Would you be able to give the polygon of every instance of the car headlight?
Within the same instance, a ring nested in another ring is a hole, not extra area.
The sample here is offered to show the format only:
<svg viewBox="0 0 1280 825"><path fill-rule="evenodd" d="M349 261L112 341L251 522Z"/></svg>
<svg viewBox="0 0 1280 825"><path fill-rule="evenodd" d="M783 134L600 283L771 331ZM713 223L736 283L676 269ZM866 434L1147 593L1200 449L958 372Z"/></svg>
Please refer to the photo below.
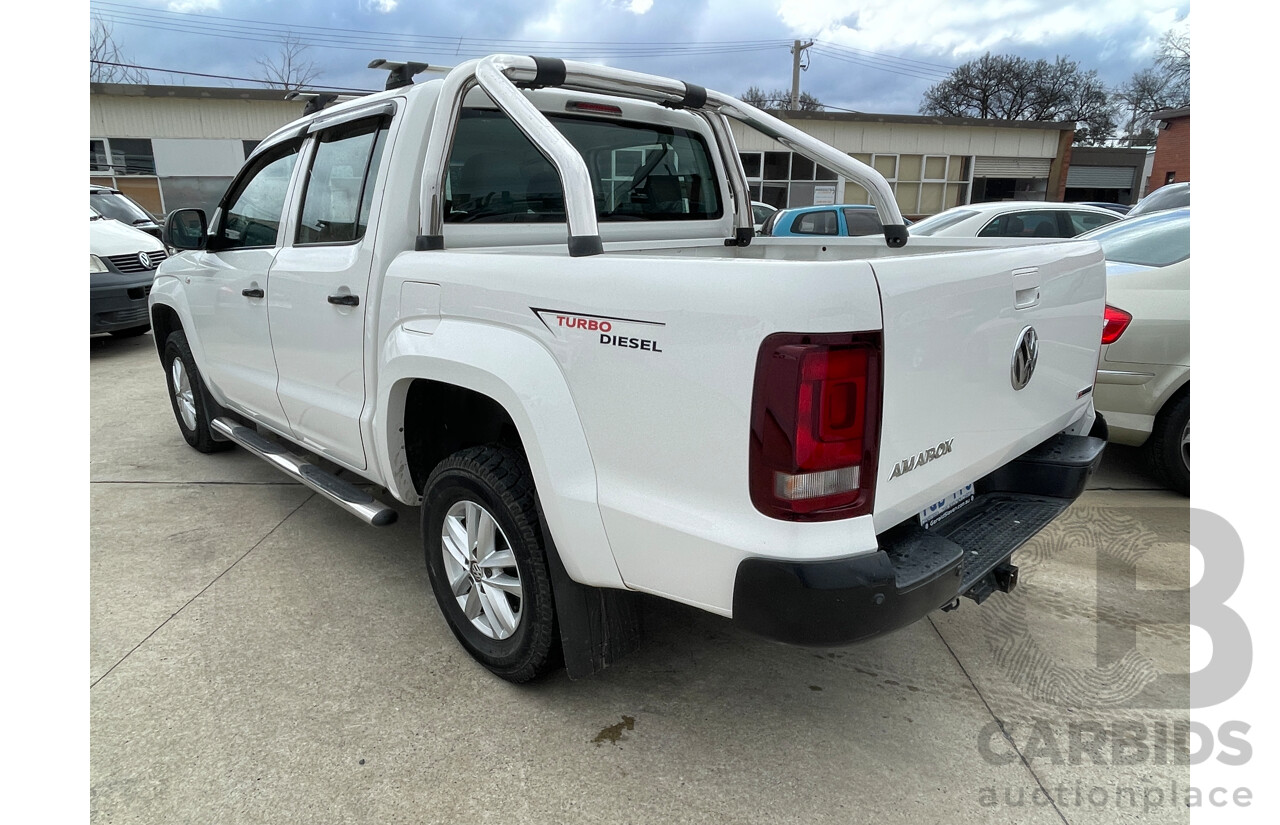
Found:
<svg viewBox="0 0 1280 825"><path fill-rule="evenodd" d="M89 273L96 273L109 271L101 259L97 255L90 254L89 257L90 261L89 268Z"/></svg>

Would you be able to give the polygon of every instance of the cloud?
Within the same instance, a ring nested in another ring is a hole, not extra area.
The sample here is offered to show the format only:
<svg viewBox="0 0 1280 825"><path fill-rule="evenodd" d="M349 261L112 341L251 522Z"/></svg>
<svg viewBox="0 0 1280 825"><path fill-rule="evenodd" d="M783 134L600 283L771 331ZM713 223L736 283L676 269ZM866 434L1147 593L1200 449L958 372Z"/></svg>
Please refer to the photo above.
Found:
<svg viewBox="0 0 1280 825"><path fill-rule="evenodd" d="M398 0L360 0L360 6L361 10L381 13L389 13L395 10L398 5Z"/></svg>
<svg viewBox="0 0 1280 825"><path fill-rule="evenodd" d="M196 13L221 10L222 5L221 0L170 0L166 5L166 9L170 11L189 13Z"/></svg>

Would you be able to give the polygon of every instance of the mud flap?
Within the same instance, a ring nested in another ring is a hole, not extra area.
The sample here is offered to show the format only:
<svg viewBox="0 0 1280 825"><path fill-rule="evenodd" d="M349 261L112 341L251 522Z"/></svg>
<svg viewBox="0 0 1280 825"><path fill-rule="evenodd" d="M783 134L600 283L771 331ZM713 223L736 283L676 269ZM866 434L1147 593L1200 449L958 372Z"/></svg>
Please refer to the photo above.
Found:
<svg viewBox="0 0 1280 825"><path fill-rule="evenodd" d="M549 570L566 671L570 679L584 678L606 668L639 646L642 634L638 601L635 593L612 588L599 588L578 583L568 575L549 530L539 502L538 515Z"/></svg>

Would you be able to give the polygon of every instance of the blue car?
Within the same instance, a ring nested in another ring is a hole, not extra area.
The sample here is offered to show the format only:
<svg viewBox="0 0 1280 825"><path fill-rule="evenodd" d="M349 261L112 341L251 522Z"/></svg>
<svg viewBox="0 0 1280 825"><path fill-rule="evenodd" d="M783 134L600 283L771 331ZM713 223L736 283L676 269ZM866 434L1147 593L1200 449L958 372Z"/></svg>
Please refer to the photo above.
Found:
<svg viewBox="0 0 1280 825"><path fill-rule="evenodd" d="M767 236L859 236L882 234L883 229L874 206L853 204L800 207L782 210L769 217L759 234ZM905 224L910 225L912 221L906 220Z"/></svg>

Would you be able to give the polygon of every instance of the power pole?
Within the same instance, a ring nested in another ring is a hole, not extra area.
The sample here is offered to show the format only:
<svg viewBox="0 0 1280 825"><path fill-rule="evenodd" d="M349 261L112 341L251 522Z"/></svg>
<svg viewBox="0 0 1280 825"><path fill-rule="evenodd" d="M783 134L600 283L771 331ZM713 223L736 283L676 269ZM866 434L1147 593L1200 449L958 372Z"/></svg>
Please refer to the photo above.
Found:
<svg viewBox="0 0 1280 825"><path fill-rule="evenodd" d="M804 51L814 45L813 39L803 44L800 40L794 40L791 51L793 59L792 84L790 102L790 110L797 110L799 107L799 79L801 68L801 58Z"/></svg>

